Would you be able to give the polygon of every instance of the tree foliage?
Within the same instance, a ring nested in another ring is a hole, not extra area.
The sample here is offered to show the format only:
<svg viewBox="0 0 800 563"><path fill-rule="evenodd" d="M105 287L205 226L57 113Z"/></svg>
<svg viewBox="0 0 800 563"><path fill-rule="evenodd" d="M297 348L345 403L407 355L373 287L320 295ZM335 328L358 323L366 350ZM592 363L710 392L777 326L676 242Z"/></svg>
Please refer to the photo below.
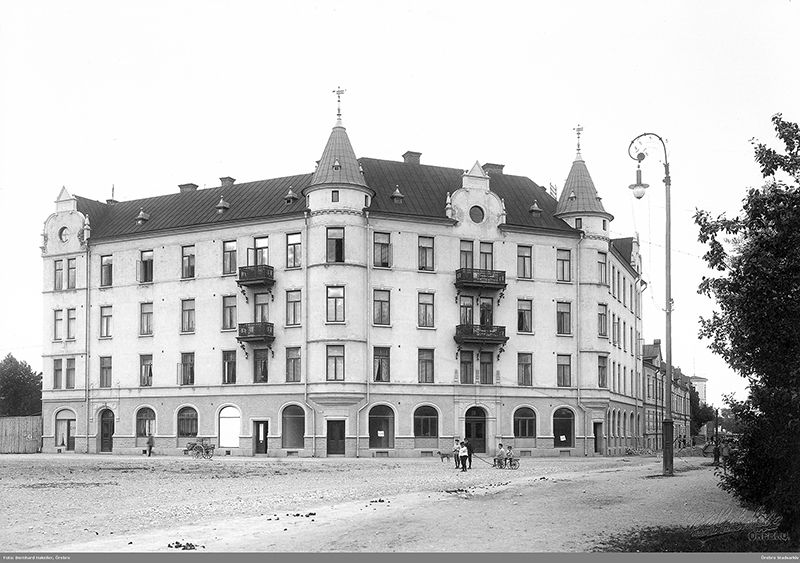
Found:
<svg viewBox="0 0 800 563"><path fill-rule="evenodd" d="M0 416L23 416L40 414L42 410L42 373L37 373L25 362L20 362L9 353L0 363Z"/></svg>
<svg viewBox="0 0 800 563"><path fill-rule="evenodd" d="M715 415L714 408L704 403L701 405L699 400L699 396L696 390L690 388L690 408L691 412L690 433L691 436L697 436L701 428L707 423L715 419Z"/></svg>
<svg viewBox="0 0 800 563"><path fill-rule="evenodd" d="M800 546L800 391L800 321L800 193L800 128L777 114L772 119L778 137L786 148L782 153L754 141L755 158L768 182L762 187L748 190L740 216L731 220L723 215L713 219L708 212L697 210L695 221L699 227L699 240L709 246L704 258L718 276L703 278L699 292L715 299L718 307L711 317L700 319L700 336L710 340L709 347L723 358L729 366L749 381L749 397L741 402L728 395L726 400L739 424L741 434L738 448L731 455L729 473L722 477L721 487L733 493L745 503L780 516L782 528L789 532L794 547Z"/></svg>

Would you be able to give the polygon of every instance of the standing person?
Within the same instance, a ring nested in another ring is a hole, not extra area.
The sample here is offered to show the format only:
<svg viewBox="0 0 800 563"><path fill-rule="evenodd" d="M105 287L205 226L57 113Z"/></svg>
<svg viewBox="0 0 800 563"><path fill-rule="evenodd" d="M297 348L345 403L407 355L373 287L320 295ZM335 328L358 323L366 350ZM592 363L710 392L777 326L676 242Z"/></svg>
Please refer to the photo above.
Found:
<svg viewBox="0 0 800 563"><path fill-rule="evenodd" d="M468 468L471 469L472 462L472 458L474 451L473 447L470 440L468 439L464 441L468 451Z"/></svg>
<svg viewBox="0 0 800 563"><path fill-rule="evenodd" d="M506 454L506 458L509 463L514 457L514 453L511 445L509 445Z"/></svg>
<svg viewBox="0 0 800 563"><path fill-rule="evenodd" d="M461 468L462 473L467 471L467 465L468 449L464 441L460 442L459 452Z"/></svg>
<svg viewBox="0 0 800 563"><path fill-rule="evenodd" d="M147 441L147 457L151 457L152 450L155 444L153 435L149 434Z"/></svg>
<svg viewBox="0 0 800 563"><path fill-rule="evenodd" d="M460 468L460 445L459 440L455 437L453 449L452 451L455 462L455 468L458 469Z"/></svg>
<svg viewBox="0 0 800 563"><path fill-rule="evenodd" d="M724 474L728 474L727 473L728 458L730 454L730 443L727 439L723 444L721 450L722 462Z"/></svg>
<svg viewBox="0 0 800 563"><path fill-rule="evenodd" d="M497 467L498 466L502 466L505 458L506 452L504 448L502 443L499 443L496 452L493 466Z"/></svg>

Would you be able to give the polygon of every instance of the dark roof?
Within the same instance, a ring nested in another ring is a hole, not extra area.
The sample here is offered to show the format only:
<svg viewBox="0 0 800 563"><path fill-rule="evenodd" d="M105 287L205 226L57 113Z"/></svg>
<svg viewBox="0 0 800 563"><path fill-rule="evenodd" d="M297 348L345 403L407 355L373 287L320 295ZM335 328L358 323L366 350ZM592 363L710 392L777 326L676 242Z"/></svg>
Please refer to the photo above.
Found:
<svg viewBox="0 0 800 563"><path fill-rule="evenodd" d="M79 210L89 215L93 240L140 233L152 233L164 230L229 223L299 213L305 209L305 201L302 197L287 205L284 199L290 186L295 194L311 185L314 173L299 175L214 188L202 189L111 204L104 203L77 196ZM363 169L364 183L376 192L368 211L410 216L446 219L445 209L447 193L452 193L461 188L464 170L368 158L363 158L358 161ZM534 227L571 233L577 232L561 219L554 217L556 202L545 190L526 177L494 173L490 178L490 189L505 201L508 225ZM527 211L535 199L543 212L535 218ZM391 197L397 187L404 196L402 204L395 204ZM140 226L134 222L141 209L150 218ZM222 197L231 207L219 214L216 207Z"/></svg>
<svg viewBox="0 0 800 563"><path fill-rule="evenodd" d="M607 213L604 208L585 163L578 152L558 201L558 214L580 213L585 214L599 214L610 220L614 217Z"/></svg>
<svg viewBox="0 0 800 563"><path fill-rule="evenodd" d="M338 120L332 131L316 170L311 181L311 185L318 185L331 183L360 185L364 186L364 180L360 172L358 163L347 133L340 120Z"/></svg>
<svg viewBox="0 0 800 563"><path fill-rule="evenodd" d="M610 241L612 248L616 250L620 256L627 264L631 264L632 260L633 244L633 237L627 237L625 238L613 239Z"/></svg>

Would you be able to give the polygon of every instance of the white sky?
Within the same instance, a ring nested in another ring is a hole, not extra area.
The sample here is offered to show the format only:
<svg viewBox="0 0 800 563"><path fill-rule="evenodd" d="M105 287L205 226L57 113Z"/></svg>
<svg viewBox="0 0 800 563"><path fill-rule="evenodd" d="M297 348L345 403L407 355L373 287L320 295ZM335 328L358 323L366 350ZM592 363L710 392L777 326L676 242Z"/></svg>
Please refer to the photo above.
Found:
<svg viewBox="0 0 800 563"><path fill-rule="evenodd" d="M575 154L575 126L583 126L582 153L607 210L614 215L612 236L640 234L646 279L644 337L664 339L664 210L663 169L660 148L644 161L642 174L651 187L643 201L634 200L626 186L634 182L635 166L626 149L637 134L652 131L667 139L672 177L673 245L673 362L687 373L708 377L708 401L720 407L722 392L744 396L745 383L697 338L699 315L710 315L713 303L695 292L706 270L692 217L695 208L736 215L747 188L762 185L749 140L754 137L777 147L769 117L780 111L790 121L800 121L800 81L796 61L800 1L472 2L254 2L239 1L35 2L6 0L0 4L0 201L3 207L0 235L6 246L0 321L0 355L11 353L41 371L42 315L40 233L62 185L72 193L105 202L115 184L117 200L175 193L182 182L214 187L224 175L244 182L312 171L336 119L335 87L347 89L342 105L343 118L357 156L399 160L406 150L420 151L423 163L467 169L476 161L506 164L505 172L562 188Z"/></svg>

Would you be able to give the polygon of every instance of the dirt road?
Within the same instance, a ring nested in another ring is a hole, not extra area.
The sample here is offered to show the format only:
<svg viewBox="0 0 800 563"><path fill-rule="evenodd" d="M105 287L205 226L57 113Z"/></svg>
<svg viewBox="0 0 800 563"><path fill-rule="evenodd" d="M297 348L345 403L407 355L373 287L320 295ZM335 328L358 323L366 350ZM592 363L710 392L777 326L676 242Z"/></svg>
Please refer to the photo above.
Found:
<svg viewBox="0 0 800 563"><path fill-rule="evenodd" d="M6 551L109 552L175 551L186 545L207 552L448 552L458 545L472 552L587 552L608 535L643 526L705 524L728 521L753 521L753 516L717 487L713 470L703 458L676 458L676 477L661 478L661 458L523 459L520 471L493 469L489 463L475 458L472 471L463 474L439 459L304 459L280 460L222 458L209 461L175 458L145 458L112 456L9 455L0 457L0 509L7 518L0 535L0 543Z"/></svg>

